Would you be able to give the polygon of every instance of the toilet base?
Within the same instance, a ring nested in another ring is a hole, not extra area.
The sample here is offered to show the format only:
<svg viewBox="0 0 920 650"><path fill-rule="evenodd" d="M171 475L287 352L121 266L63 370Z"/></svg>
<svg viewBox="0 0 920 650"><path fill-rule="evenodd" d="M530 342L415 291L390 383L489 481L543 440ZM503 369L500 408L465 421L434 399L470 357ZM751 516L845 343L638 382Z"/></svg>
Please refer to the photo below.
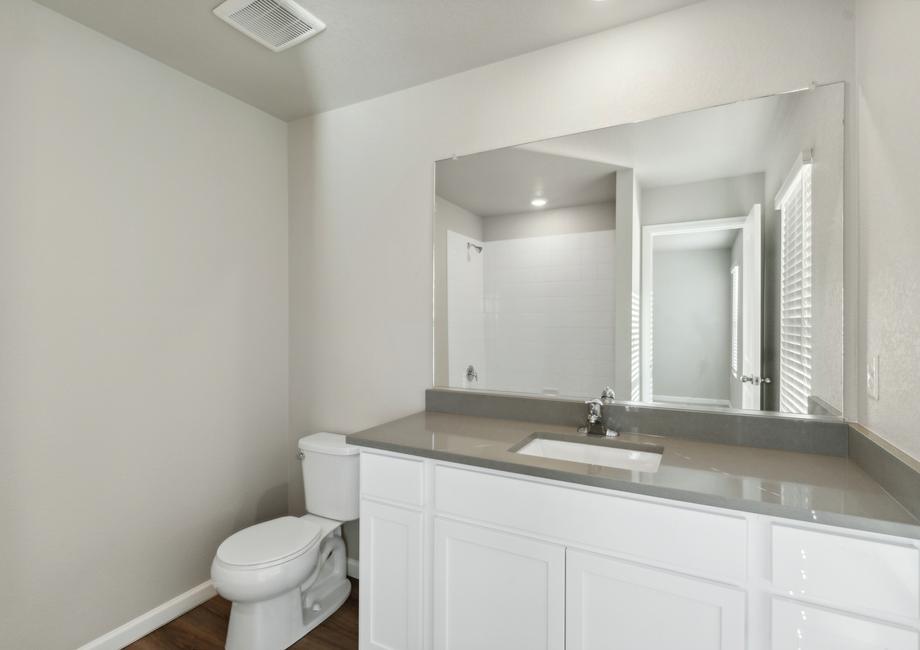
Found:
<svg viewBox="0 0 920 650"><path fill-rule="evenodd" d="M351 584L344 572L344 545L338 537L336 547L327 561L323 563L316 581L306 591L298 587L266 601L232 604L225 650L282 650L289 647L325 620L343 604L350 594Z"/></svg>

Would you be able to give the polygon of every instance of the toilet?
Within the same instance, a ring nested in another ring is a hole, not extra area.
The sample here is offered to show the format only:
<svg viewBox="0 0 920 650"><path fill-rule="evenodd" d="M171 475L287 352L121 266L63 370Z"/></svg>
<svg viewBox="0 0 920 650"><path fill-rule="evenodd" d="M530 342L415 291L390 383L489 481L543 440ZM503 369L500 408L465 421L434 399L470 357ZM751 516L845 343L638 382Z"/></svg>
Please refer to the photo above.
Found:
<svg viewBox="0 0 920 650"><path fill-rule="evenodd" d="M211 567L212 582L218 593L232 603L226 646L227 650L280 650L290 646L324 620L345 602L352 588L346 574L346 550L341 534L341 524L359 517L358 448L347 445L345 435L317 433L300 439L298 444L303 474L307 514L302 517L285 516L249 527L230 536L218 548Z"/></svg>

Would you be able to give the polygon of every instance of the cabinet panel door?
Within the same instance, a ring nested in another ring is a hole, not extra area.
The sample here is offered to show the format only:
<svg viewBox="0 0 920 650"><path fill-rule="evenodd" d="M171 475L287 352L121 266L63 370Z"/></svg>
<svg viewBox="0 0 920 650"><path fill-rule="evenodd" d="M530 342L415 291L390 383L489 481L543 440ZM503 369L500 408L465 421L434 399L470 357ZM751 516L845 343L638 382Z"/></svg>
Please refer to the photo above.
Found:
<svg viewBox="0 0 920 650"><path fill-rule="evenodd" d="M434 649L439 650L563 650L565 614L565 547L486 528L437 518L435 524L434 577Z"/></svg>
<svg viewBox="0 0 920 650"><path fill-rule="evenodd" d="M876 621L782 599L774 599L772 615L772 650L918 650L918 631L892 626Z"/></svg>
<svg viewBox="0 0 920 650"><path fill-rule="evenodd" d="M591 553L568 549L566 563L566 646L567 650L609 650L614 649L647 650L677 649L684 650L738 650L745 647L745 593L737 589Z"/></svg>
<svg viewBox="0 0 920 650"><path fill-rule="evenodd" d="M381 504L363 499L361 503L360 536L359 637L361 650L422 650L422 571L423 563L422 544L423 524L421 512Z"/></svg>

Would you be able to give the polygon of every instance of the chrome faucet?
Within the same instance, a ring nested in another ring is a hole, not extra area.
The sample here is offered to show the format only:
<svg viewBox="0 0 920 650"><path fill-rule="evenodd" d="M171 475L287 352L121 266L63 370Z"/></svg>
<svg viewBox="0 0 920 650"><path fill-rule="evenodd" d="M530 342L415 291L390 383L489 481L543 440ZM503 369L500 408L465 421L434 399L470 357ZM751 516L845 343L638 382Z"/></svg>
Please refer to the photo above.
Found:
<svg viewBox="0 0 920 650"><path fill-rule="evenodd" d="M610 437L614 437L619 435L617 432L607 428L603 416L603 407L608 399L612 402L612 398L605 397L602 399L595 399L584 402L588 407L588 411L585 425L578 429L578 433L586 433L590 435L602 435Z"/></svg>

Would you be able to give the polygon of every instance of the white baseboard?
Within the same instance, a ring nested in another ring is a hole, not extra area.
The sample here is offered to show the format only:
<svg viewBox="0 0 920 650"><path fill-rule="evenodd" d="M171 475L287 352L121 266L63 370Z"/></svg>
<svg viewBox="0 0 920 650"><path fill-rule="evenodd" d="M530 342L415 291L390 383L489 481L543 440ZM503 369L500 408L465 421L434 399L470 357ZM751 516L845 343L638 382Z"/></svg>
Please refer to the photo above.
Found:
<svg viewBox="0 0 920 650"><path fill-rule="evenodd" d="M347 575L355 579L359 579L359 561L353 558L347 558Z"/></svg>
<svg viewBox="0 0 920 650"><path fill-rule="evenodd" d="M209 580L170 600L128 622L116 629L82 646L77 650L119 650L148 634L213 597L217 593Z"/></svg>

